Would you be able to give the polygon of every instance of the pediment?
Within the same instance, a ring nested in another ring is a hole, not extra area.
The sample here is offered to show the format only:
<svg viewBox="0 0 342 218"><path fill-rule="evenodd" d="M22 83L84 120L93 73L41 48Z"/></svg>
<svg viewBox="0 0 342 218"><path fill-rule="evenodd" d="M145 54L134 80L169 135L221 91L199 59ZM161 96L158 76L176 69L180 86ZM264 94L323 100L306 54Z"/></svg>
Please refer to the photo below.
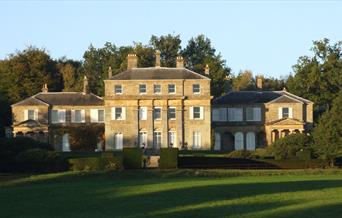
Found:
<svg viewBox="0 0 342 218"><path fill-rule="evenodd" d="M267 123L267 125L301 125L305 124L301 121L296 119L288 118L285 118L277 120Z"/></svg>
<svg viewBox="0 0 342 218"><path fill-rule="evenodd" d="M33 120L28 120L21 122L15 125L15 127L26 127L31 128L42 127L46 125L43 125L37 121Z"/></svg>
<svg viewBox="0 0 342 218"><path fill-rule="evenodd" d="M271 103L303 103L297 99L294 98L286 95L283 95L279 97L270 102Z"/></svg>

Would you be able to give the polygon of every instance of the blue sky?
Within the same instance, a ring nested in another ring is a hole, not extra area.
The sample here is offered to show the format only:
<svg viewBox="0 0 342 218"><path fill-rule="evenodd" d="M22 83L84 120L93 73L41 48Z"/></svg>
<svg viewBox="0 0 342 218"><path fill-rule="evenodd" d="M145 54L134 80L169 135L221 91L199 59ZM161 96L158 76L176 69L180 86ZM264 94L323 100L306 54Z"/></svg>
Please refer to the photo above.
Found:
<svg viewBox="0 0 342 218"><path fill-rule="evenodd" d="M313 40L318 40L325 37L330 39L333 43L342 39L342 2L334 1L286 1L162 1L100 1L96 2L88 1L50 1L46 2L38 1L16 1L0 2L0 22L1 26L0 41L0 59L4 58L9 54L22 49L29 45L47 49L53 58L66 57L81 60L84 52L91 43L96 47L102 47L107 40L118 45L130 45L133 41L147 43L152 34L157 35L172 33L181 35L183 46L192 37L202 33L210 38L217 51L221 53L227 64L237 74L239 70L250 69L256 74L278 77L284 76L292 71L292 67L297 61L299 56L311 54L310 49Z"/></svg>

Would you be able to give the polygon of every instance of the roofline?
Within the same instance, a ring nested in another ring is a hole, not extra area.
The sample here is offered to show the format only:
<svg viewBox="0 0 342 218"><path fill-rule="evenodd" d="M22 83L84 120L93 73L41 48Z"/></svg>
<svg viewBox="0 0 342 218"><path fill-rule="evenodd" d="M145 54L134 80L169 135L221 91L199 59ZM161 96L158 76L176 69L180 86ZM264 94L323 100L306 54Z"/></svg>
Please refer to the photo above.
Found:
<svg viewBox="0 0 342 218"><path fill-rule="evenodd" d="M180 70L185 70L191 73L201 77L202 79L211 80L211 79L203 75L188 69L184 67L180 68L164 67L146 67L142 68L133 68L131 69L138 70L155 69L170 69L175 70L173 69ZM129 70L125 70L115 75L110 78L109 78L104 81L109 80L133 80L131 79L115 79L115 77L125 73L125 72ZM187 80L185 79L140 79L143 80ZM194 79L192 80L197 80L195 79Z"/></svg>
<svg viewBox="0 0 342 218"><path fill-rule="evenodd" d="M38 93L30 97L23 99L23 100L11 105L11 107L15 106L20 103L26 100L31 98L40 102L48 106L49 106L51 105L39 99L38 99L34 97L40 93ZM29 105L22 105L25 106L31 106Z"/></svg>
<svg viewBox="0 0 342 218"><path fill-rule="evenodd" d="M282 92L292 96L296 96L294 97L301 99L303 101L311 103L315 103L314 102L309 100L296 95L292 93L286 91L282 91Z"/></svg>
<svg viewBox="0 0 342 218"><path fill-rule="evenodd" d="M275 101L283 97L287 97L296 101L302 104L303 104L303 102L291 96L286 95L282 95L278 97L272 100L273 101L266 102L266 104L274 103Z"/></svg>

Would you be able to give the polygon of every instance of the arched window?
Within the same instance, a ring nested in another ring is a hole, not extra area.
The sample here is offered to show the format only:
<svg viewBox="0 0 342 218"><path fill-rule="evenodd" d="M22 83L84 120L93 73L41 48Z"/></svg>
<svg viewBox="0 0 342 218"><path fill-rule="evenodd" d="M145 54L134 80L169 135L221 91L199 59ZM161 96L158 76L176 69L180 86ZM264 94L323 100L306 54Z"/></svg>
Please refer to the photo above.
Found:
<svg viewBox="0 0 342 218"><path fill-rule="evenodd" d="M242 132L236 132L235 135L235 143L234 141L235 150L244 150L244 137Z"/></svg>
<svg viewBox="0 0 342 218"><path fill-rule="evenodd" d="M62 140L62 150L66 152L69 151L70 151L69 138L69 133L68 135L67 133L63 135Z"/></svg>
<svg viewBox="0 0 342 218"><path fill-rule="evenodd" d="M215 133L215 141L214 150L221 150L221 137L220 133L216 132Z"/></svg>
<svg viewBox="0 0 342 218"><path fill-rule="evenodd" d="M248 132L246 138L246 149L251 151L255 150L255 133L253 132Z"/></svg>

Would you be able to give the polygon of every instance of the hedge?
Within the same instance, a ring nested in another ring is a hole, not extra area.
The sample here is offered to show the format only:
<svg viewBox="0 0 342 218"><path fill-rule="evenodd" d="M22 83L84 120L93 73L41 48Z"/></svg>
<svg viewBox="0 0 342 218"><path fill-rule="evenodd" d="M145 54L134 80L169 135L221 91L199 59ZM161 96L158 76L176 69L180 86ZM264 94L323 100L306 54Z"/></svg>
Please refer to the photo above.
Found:
<svg viewBox="0 0 342 218"><path fill-rule="evenodd" d="M159 167L163 169L176 168L177 168L178 164L178 148L161 148L160 151L160 156Z"/></svg>
<svg viewBox="0 0 342 218"><path fill-rule="evenodd" d="M122 157L120 156L107 156L105 157L95 157L77 158L69 159L70 166L70 170L77 171L82 171L87 170L85 171L96 170L111 170L122 169Z"/></svg>
<svg viewBox="0 0 342 218"><path fill-rule="evenodd" d="M62 156L58 153L53 151L48 151L41 149L28 149L18 154L14 159L13 166L14 164L15 171L24 172L53 172L64 171L68 170L69 166L67 160Z"/></svg>
<svg viewBox="0 0 342 218"><path fill-rule="evenodd" d="M143 152L141 148L137 147L132 147L130 148L123 148L123 165L125 169L138 169L142 167Z"/></svg>

